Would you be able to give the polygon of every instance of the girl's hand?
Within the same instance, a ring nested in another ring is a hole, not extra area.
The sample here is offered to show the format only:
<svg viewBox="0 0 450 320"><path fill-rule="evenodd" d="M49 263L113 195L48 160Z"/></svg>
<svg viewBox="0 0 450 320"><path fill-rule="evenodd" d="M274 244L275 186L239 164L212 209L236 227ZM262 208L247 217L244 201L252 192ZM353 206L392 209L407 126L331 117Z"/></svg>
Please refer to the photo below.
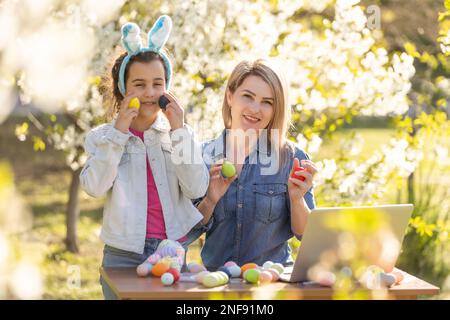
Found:
<svg viewBox="0 0 450 320"><path fill-rule="evenodd" d="M299 159L295 157L294 161L291 172L290 171L288 182L288 190L291 201L298 201L302 199L306 193L313 185L313 176L317 173L317 169L315 165L312 161L308 160L302 160L300 165L306 169L306 171L296 171L295 175L304 177L306 179L303 181L291 177L294 171L294 168L299 166Z"/></svg>
<svg viewBox="0 0 450 320"><path fill-rule="evenodd" d="M171 92L166 92L165 91L164 96L168 98L170 102L167 105L165 111L163 109L163 112L166 116L170 124L172 130L175 130L184 126L184 110L181 106L181 105L176 98Z"/></svg>
<svg viewBox="0 0 450 320"><path fill-rule="evenodd" d="M114 127L124 133L128 133L130 126L132 122L137 116L139 112L139 108L129 108L128 105L131 99L137 96L133 93L129 93L122 101L119 110L118 116L115 123Z"/></svg>
<svg viewBox="0 0 450 320"><path fill-rule="evenodd" d="M218 160L215 164L211 166L210 173L210 180L208 189L206 195L208 201L215 205L221 199L228 189L231 184L237 177L237 174L229 178L224 178L221 174L223 160Z"/></svg>

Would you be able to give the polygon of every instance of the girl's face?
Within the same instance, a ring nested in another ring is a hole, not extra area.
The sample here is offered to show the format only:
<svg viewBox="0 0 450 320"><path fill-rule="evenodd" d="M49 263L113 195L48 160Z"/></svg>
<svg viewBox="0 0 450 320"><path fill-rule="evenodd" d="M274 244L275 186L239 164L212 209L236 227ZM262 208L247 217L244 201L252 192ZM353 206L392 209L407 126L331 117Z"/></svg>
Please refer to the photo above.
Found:
<svg viewBox="0 0 450 320"><path fill-rule="evenodd" d="M154 60L150 62L133 62L130 67L128 73L128 78L126 84L126 94L135 93L141 104L139 111L138 117L150 118L152 120L156 119L157 114L160 109L158 102L159 97L165 92L165 74L163 64L158 60Z"/></svg>
<svg viewBox="0 0 450 320"><path fill-rule="evenodd" d="M273 93L269 85L261 78L257 76L252 75L247 77L239 87L232 93L228 90L226 95L228 104L231 109L231 129L242 129L244 130L253 129L257 130L267 128L273 116L274 110L274 100Z"/></svg>

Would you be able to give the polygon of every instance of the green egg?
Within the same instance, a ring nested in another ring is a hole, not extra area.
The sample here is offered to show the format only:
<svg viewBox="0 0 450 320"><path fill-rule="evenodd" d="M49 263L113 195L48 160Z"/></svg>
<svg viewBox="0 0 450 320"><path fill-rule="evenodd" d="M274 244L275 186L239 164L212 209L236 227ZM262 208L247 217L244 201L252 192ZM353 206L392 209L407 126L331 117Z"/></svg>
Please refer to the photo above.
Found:
<svg viewBox="0 0 450 320"><path fill-rule="evenodd" d="M222 165L222 167L221 172L223 177L228 178L233 177L236 173L236 169L234 165L229 161L225 160Z"/></svg>
<svg viewBox="0 0 450 320"><path fill-rule="evenodd" d="M259 278L260 272L258 269L250 269L246 271L244 277L245 275L245 279L247 282L255 284L259 282Z"/></svg>

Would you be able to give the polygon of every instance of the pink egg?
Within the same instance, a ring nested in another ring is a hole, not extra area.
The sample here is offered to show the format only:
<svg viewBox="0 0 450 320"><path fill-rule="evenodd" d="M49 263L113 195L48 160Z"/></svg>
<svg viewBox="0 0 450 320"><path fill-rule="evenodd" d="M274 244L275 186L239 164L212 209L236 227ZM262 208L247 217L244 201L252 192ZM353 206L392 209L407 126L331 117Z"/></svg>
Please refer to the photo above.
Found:
<svg viewBox="0 0 450 320"><path fill-rule="evenodd" d="M275 269L268 269L270 270L266 270L271 273L272 277L272 281L274 282L278 281L278 280L280 276L279 272Z"/></svg>
<svg viewBox="0 0 450 320"><path fill-rule="evenodd" d="M269 283L271 282L273 277L272 275L273 274L268 271L264 271L259 274L259 281L262 283Z"/></svg>
<svg viewBox="0 0 450 320"><path fill-rule="evenodd" d="M329 287L333 286L336 281L336 276L331 272L325 271L318 273L318 277L317 281L321 286L325 286Z"/></svg>
<svg viewBox="0 0 450 320"><path fill-rule="evenodd" d="M145 262L138 266L136 272L137 270L137 275L141 277L145 277L149 275L153 266L152 264L151 264L147 261L145 261Z"/></svg>
<svg viewBox="0 0 450 320"><path fill-rule="evenodd" d="M224 265L225 267L229 267L234 265L238 265L233 261L227 261Z"/></svg>
<svg viewBox="0 0 450 320"><path fill-rule="evenodd" d="M149 256L147 260L153 265L154 265L162 258L157 254L153 254Z"/></svg>

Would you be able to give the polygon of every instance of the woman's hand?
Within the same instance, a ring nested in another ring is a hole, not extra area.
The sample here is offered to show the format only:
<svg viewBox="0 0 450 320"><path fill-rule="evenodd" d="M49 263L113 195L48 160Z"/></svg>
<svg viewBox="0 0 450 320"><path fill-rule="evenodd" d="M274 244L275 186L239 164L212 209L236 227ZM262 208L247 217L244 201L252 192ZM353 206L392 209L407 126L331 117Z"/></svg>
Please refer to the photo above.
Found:
<svg viewBox="0 0 450 320"><path fill-rule="evenodd" d="M170 102L166 105L166 109L162 111L166 116L170 124L172 130L175 130L184 126L184 110L181 106L181 105L176 98L171 92L166 92L165 91L164 96L168 98Z"/></svg>
<svg viewBox="0 0 450 320"><path fill-rule="evenodd" d="M291 172L290 171L288 182L288 190L291 201L300 201L313 185L313 180L314 176L317 172L317 168L313 162L309 160L302 160L300 165L299 158L295 158L294 161ZM294 168L298 167L299 165L306 169L305 171L298 171L294 174ZM304 177L304 181L291 177L292 173L293 174Z"/></svg>
<svg viewBox="0 0 450 320"><path fill-rule="evenodd" d="M221 199L228 189L231 184L237 177L237 174L229 178L224 178L221 174L223 160L220 160L210 167L210 180L208 189L206 194L206 198L211 204L216 205L219 200Z"/></svg>
<svg viewBox="0 0 450 320"><path fill-rule="evenodd" d="M137 116L139 112L139 108L129 108L128 105L131 99L137 96L133 93L129 93L122 101L120 105L118 116L115 123L114 127L118 130L124 133L128 133L130 126L132 122Z"/></svg>

